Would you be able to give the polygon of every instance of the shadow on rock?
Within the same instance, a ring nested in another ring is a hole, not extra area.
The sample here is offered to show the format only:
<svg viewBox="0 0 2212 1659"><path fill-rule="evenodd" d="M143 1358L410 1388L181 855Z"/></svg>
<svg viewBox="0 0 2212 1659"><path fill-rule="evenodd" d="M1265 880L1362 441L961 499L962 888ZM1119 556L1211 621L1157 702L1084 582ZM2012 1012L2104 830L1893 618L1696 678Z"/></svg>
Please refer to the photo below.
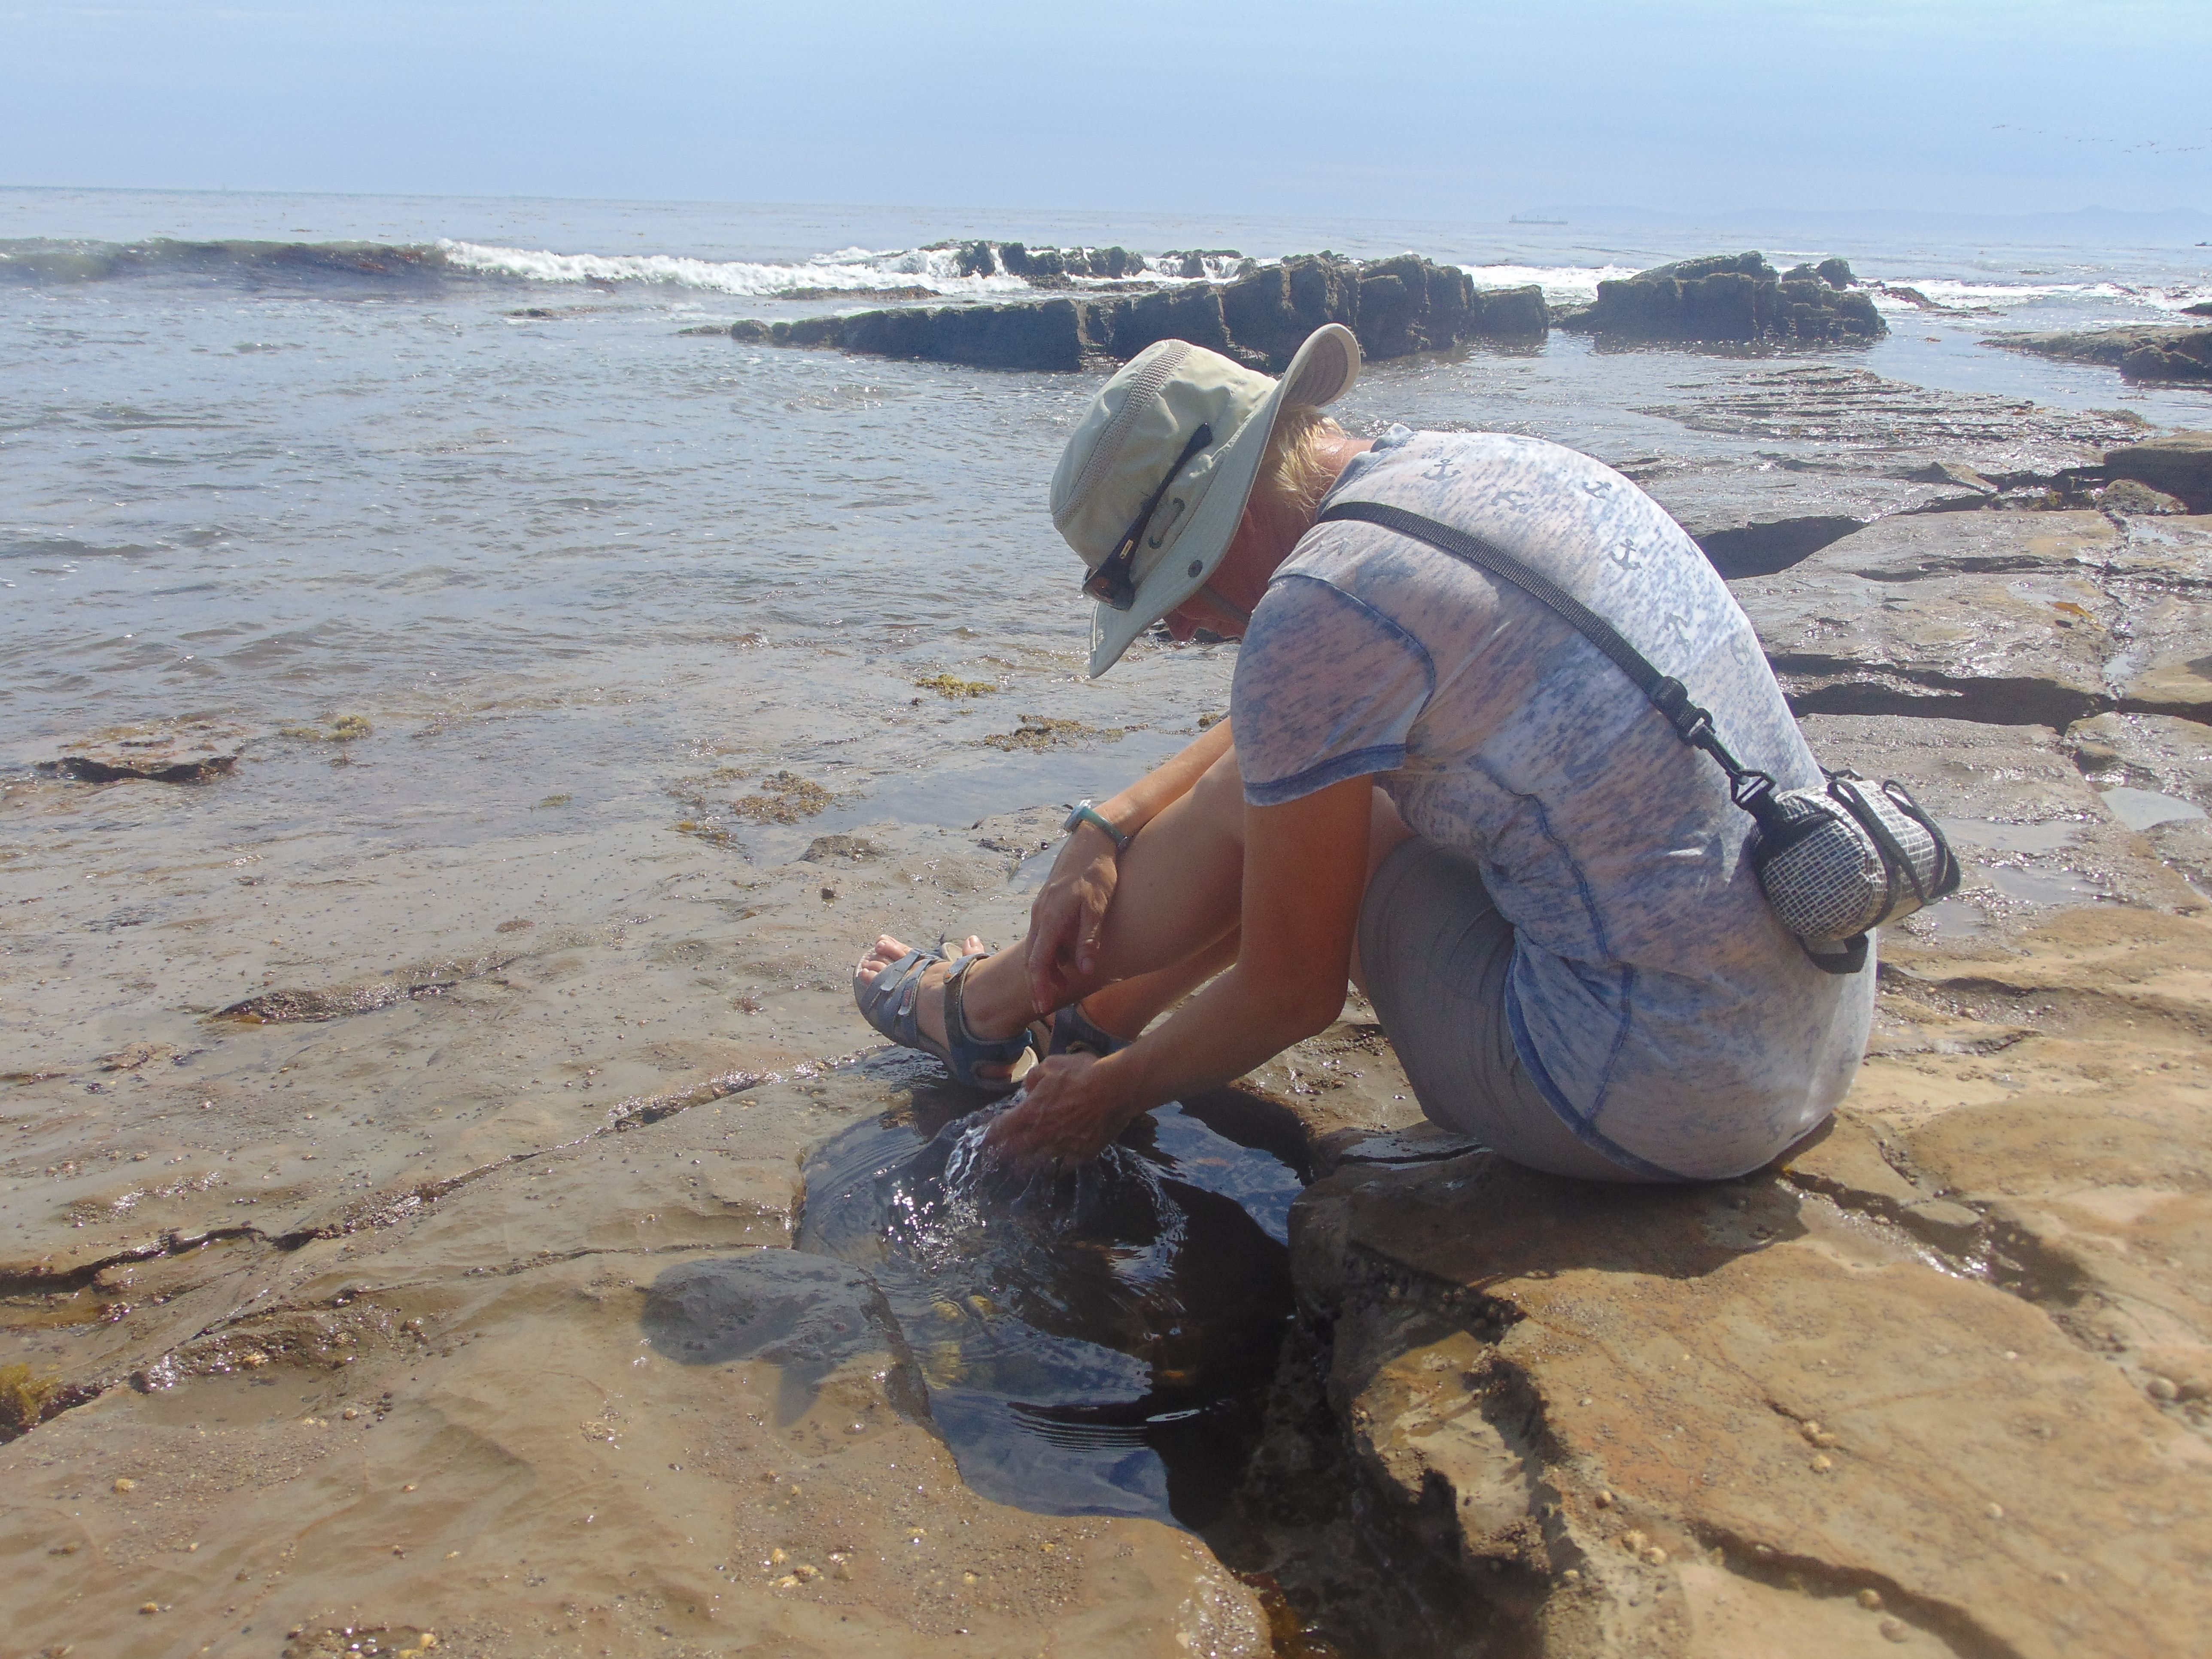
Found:
<svg viewBox="0 0 2212 1659"><path fill-rule="evenodd" d="M764 1361L779 1368L781 1377L777 1411L785 1425L805 1413L820 1382L850 1361L890 1356L882 1386L893 1406L908 1418L927 1419L928 1400L903 1335L888 1303L868 1274L843 1262L782 1249L766 1247L732 1256L684 1263L664 1271L653 1284L641 1323L654 1352L684 1364L715 1365L738 1361Z"/></svg>

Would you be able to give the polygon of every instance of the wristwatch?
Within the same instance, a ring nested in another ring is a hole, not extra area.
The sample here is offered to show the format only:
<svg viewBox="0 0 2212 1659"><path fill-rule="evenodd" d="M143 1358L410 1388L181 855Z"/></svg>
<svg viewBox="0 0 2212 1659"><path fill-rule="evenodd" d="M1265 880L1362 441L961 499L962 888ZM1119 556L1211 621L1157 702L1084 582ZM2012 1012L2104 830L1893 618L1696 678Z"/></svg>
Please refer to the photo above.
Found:
<svg viewBox="0 0 2212 1659"><path fill-rule="evenodd" d="M1087 822L1102 830L1115 844L1117 855L1127 850L1132 836L1118 830L1104 815L1096 809L1091 799L1085 799L1077 804L1063 823L1063 833L1073 833L1079 824Z"/></svg>

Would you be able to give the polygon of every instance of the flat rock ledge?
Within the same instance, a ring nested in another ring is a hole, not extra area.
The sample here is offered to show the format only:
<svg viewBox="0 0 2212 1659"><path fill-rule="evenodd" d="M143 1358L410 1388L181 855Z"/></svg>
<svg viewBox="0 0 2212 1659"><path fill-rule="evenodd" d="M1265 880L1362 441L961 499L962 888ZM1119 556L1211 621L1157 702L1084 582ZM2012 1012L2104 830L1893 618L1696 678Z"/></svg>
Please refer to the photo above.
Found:
<svg viewBox="0 0 2212 1659"><path fill-rule="evenodd" d="M2212 518L2185 516L2131 518L2082 511L1940 513L1887 517L1826 545L1784 571L1732 584L1796 711L1935 715L2057 728L2111 709L2212 720Z"/></svg>
<svg viewBox="0 0 2212 1659"><path fill-rule="evenodd" d="M2090 331L2033 331L1999 336L1984 340L1984 344L2063 360L2091 362L2119 368L2130 381L2212 381L2212 328L2147 325L2126 325Z"/></svg>
<svg viewBox="0 0 2212 1659"><path fill-rule="evenodd" d="M2190 918L2112 907L2067 911L2007 938L1930 945L1887 933L1878 1031L1854 1094L1832 1124L1771 1169L1695 1190L1602 1188L1536 1176L1424 1129L1342 1128L1321 1139L1323 1175L1293 1208L1291 1231L1310 1382L1285 1372L1284 1423L1333 1420L1341 1440L1332 1459L1282 1431L1269 1449L1284 1492L1330 1482L1350 1492L1334 1517L1308 1498L1308 1562L1345 1551L1351 1526L1396 1528L1406 1595L1387 1616L1402 1651L1599 1656L2124 1656L2189 1650L2212 1618L2212 1313L2202 1291L2212 1151L2204 1034L2212 1020L2212 927ZM1314 1058L1261 1082L1317 1129L1401 1112L1376 1060L1361 1083L1315 1089Z"/></svg>

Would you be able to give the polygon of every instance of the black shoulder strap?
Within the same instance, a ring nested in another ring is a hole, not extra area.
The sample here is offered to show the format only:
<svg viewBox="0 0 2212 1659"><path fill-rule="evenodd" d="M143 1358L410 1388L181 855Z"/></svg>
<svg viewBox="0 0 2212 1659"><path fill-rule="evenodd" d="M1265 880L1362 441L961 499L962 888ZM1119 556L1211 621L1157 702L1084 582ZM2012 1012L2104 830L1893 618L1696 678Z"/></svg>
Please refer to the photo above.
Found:
<svg viewBox="0 0 2212 1659"><path fill-rule="evenodd" d="M1613 661L1648 698L1685 744L1709 753L1729 776L1732 797L1739 806L1758 817L1775 789L1771 777L1738 763L1715 732L1710 712L1694 703L1681 682L1663 675L1611 625L1546 576L1478 537L1400 507L1379 502L1353 500L1336 501L1319 514L1320 521L1356 520L1371 524L1422 542L1514 585L1553 611Z"/></svg>

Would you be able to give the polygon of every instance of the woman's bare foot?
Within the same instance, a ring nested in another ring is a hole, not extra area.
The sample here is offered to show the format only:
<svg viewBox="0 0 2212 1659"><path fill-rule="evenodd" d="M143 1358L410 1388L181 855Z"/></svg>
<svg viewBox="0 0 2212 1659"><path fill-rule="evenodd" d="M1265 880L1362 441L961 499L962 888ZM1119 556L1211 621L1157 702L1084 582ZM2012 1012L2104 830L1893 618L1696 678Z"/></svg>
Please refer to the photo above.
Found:
<svg viewBox="0 0 2212 1659"><path fill-rule="evenodd" d="M968 971L963 998L963 1016L971 1036L988 1041L1012 1036L1029 1021L1025 982L1018 957L1006 951L993 957L980 937L971 933L958 942L945 964L931 964L923 973L915 1012L921 1032L941 1047L946 1044L944 986L954 961L975 955L990 958ZM855 967L856 982L868 984L908 954L909 947L890 935L880 936ZM982 1065L975 1069L980 1078L1002 1079L1011 1073L1006 1065ZM992 973L994 963L1002 962L1012 966Z"/></svg>

